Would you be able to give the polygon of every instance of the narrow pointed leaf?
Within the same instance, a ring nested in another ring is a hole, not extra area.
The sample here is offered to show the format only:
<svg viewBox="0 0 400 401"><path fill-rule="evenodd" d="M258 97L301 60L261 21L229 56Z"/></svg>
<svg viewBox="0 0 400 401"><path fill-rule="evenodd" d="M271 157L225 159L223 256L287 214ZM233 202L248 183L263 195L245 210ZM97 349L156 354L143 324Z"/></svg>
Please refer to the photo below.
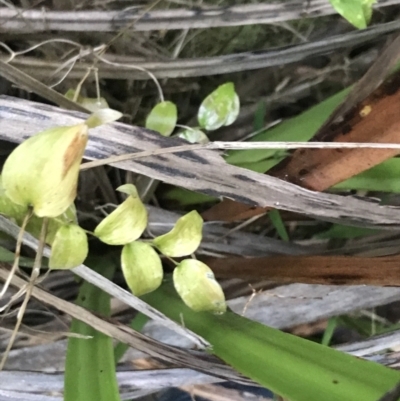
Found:
<svg viewBox="0 0 400 401"><path fill-rule="evenodd" d="M274 392L291 401L376 401L386 392L397 384L400 379L400 373L372 362L363 360L340 352L330 348L280 331L250 320L229 311L221 315L216 315L209 313L194 312L180 301L171 285L163 285L160 289L143 297L145 301L175 321L183 323L186 327L205 338L212 346L210 351L242 373Z"/></svg>
<svg viewBox="0 0 400 401"><path fill-rule="evenodd" d="M314 106L300 114L258 134L252 137L250 141L309 141L339 104L344 101L351 88L347 88L339 92ZM278 164L284 158L287 153L286 151L271 149L259 149L257 150L232 150L227 153L226 161L231 164L240 166L258 162L273 162L266 168L257 171L264 172L274 165Z"/></svg>
<svg viewBox="0 0 400 401"><path fill-rule="evenodd" d="M365 171L337 184L333 188L340 189L363 190L381 192L385 192L400 193L400 159L396 157L395 158L389 159Z"/></svg>
<svg viewBox="0 0 400 401"><path fill-rule="evenodd" d="M154 244L162 254L171 257L178 257L190 255L199 247L202 237L202 233L203 221L200 215L196 211L192 211L178 219L178 220L173 229L169 232L154 239Z"/></svg>
<svg viewBox="0 0 400 401"><path fill-rule="evenodd" d="M113 345L112 339L83 322L73 319L71 327L71 333L83 335L87 338L69 337L66 357L64 385L64 401L120 401L119 390L116 375ZM105 316L110 316L110 296L92 284L84 282L80 288L77 300L78 305ZM102 261L94 260L88 265L109 279L113 276L116 266L108 260Z"/></svg>
<svg viewBox="0 0 400 401"><path fill-rule="evenodd" d="M161 260L159 256L152 246L146 243L136 241L124 246L121 255L121 265L123 274L128 286L134 295L139 296L155 290L161 285L163 274L163 270Z"/></svg>

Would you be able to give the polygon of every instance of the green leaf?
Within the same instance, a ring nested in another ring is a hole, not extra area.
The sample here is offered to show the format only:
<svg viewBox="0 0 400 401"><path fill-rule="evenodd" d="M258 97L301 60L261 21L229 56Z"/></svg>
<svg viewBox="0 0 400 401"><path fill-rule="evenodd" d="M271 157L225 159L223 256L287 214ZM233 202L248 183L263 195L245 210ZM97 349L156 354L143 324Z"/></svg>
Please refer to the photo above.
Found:
<svg viewBox="0 0 400 401"><path fill-rule="evenodd" d="M102 241L110 245L125 245L138 239L143 233L147 225L147 211L140 198L134 185L130 184L126 184L116 189L127 194L129 194L128 198L111 213L96 227L94 234Z"/></svg>
<svg viewBox="0 0 400 401"><path fill-rule="evenodd" d="M372 17L373 7L372 7L376 2L376 0L361 0L363 11L367 25L370 23Z"/></svg>
<svg viewBox="0 0 400 401"><path fill-rule="evenodd" d="M51 245L59 228L63 225L73 223L77 223L76 209L74 204L71 204L69 208L61 215L55 218L50 218L49 220L46 238L46 243ZM26 229L27 231L37 238L39 238L43 221L43 219L33 215L30 219ZM23 221L19 222L19 224Z"/></svg>
<svg viewBox="0 0 400 401"><path fill-rule="evenodd" d="M204 144L209 142L209 139L205 133L201 131L201 130L189 128L185 130L176 135L183 139L184 139L190 143L200 143Z"/></svg>
<svg viewBox="0 0 400 401"><path fill-rule="evenodd" d="M196 251L200 244L201 243L202 235L203 220L197 211L192 211L178 219L175 225L171 231L154 239L153 242L159 251L163 254L170 257L180 257L189 255Z"/></svg>
<svg viewBox="0 0 400 401"><path fill-rule="evenodd" d="M121 255L121 266L124 277L132 293L136 296L140 296L149 292L153 291L158 288L161 284L163 276L163 269L160 257L151 245L138 241L136 241L124 246Z"/></svg>
<svg viewBox="0 0 400 401"><path fill-rule="evenodd" d="M178 299L171 285L163 285L160 289L143 297L144 300L172 319L203 337L212 345L211 352L242 373L274 392L291 401L376 401L386 392L397 384L400 379L400 373L380 365L351 356L321 345L280 331L242 317L230 311L220 315L203 312L194 312Z"/></svg>
<svg viewBox="0 0 400 401"><path fill-rule="evenodd" d="M267 106L266 102L262 101L260 101L257 106L257 108L254 115L253 128L254 132L261 130L265 125L265 119L267 111Z"/></svg>
<svg viewBox="0 0 400 401"><path fill-rule="evenodd" d="M372 6L375 2L375 0L330 0L330 2L337 12L349 22L357 28L362 29L366 28L371 19L372 13Z"/></svg>
<svg viewBox="0 0 400 401"><path fill-rule="evenodd" d="M75 198L81 161L88 138L88 126L84 123L72 126L51 128L29 138L20 144L8 157L4 165L2 173L2 184L6 195L14 202L24 207L32 206L35 214L39 217L56 217L62 214L73 202Z"/></svg>
<svg viewBox="0 0 400 401"><path fill-rule="evenodd" d="M346 327L356 331L364 337L369 337L386 333L389 333L400 329L400 323L392 323L389 321L384 321L376 320L369 316L355 315L343 315L338 317L337 316L339 326Z"/></svg>
<svg viewBox="0 0 400 401"><path fill-rule="evenodd" d="M215 130L223 126L227 126L233 124L239 114L240 106L239 98L235 91L234 84L229 82L220 86L203 100L198 112L198 121L200 126L210 131Z"/></svg>
<svg viewBox="0 0 400 401"><path fill-rule="evenodd" d="M138 332L141 332L146 323L150 320L147 316L139 312L138 312L134 319L131 321L130 326L133 329ZM121 359L125 352L129 349L128 345L120 342L115 346L114 351L114 358L116 363Z"/></svg>
<svg viewBox="0 0 400 401"><path fill-rule="evenodd" d="M83 322L73 319L71 327L71 333L79 334L88 338L69 337L66 356L64 401L120 401L118 383L116 377L113 342L111 338L99 332ZM77 305L106 316L110 316L110 296L90 283L85 282L81 285L77 301ZM106 278L111 279L117 266L109 260L95 260L89 265L95 270L103 274Z"/></svg>
<svg viewBox="0 0 400 401"><path fill-rule="evenodd" d="M49 261L49 267L52 269L71 269L83 263L88 254L88 241L86 233L78 224L70 224L68 225L64 225L59 228L56 233L52 245L51 255Z"/></svg>
<svg viewBox="0 0 400 401"><path fill-rule="evenodd" d="M226 309L225 297L222 288L216 280L212 271L206 264L194 259L186 259L177 265L173 273L173 281L176 290L186 305L195 311L210 311L216 313L224 313Z"/></svg>
<svg viewBox="0 0 400 401"><path fill-rule="evenodd" d="M321 233L317 234L313 237L321 239L331 239L335 238L344 239L349 239L367 236L379 233L379 230L367 229L368 228L346 226L337 224L333 224L331 228Z"/></svg>
<svg viewBox="0 0 400 401"><path fill-rule="evenodd" d="M175 187L171 189L160 195L162 199L169 200L177 201L180 205L185 206L190 206L203 203L215 202L219 199L210 196L192 191L182 188Z"/></svg>
<svg viewBox="0 0 400 401"><path fill-rule="evenodd" d="M322 345L329 346L329 345L331 341L335 330L338 326L338 317L334 316L329 319L328 322L327 326L324 332L321 342Z"/></svg>
<svg viewBox="0 0 400 401"><path fill-rule="evenodd" d="M333 188L338 189L348 189L361 190L385 192L400 193L400 158L392 158L381 163L347 180L335 185Z"/></svg>
<svg viewBox="0 0 400 401"><path fill-rule="evenodd" d="M288 154L285 152L281 152L277 151L277 153L272 157L267 159L254 162L246 163L240 163L236 164L237 166L261 173L265 173L266 172L276 165L285 158Z"/></svg>
<svg viewBox="0 0 400 401"><path fill-rule="evenodd" d="M307 141L312 138L336 107L343 101L348 94L351 88L347 88L295 117L285 121L278 125L251 138L251 141ZM281 150L267 149L259 150L236 150L228 152L228 156L226 157L226 161L231 164L251 168L258 167L256 171L263 172L268 170L261 171L265 168L269 169L280 162L286 156L286 152ZM261 167L258 165L248 165L244 166L245 163L255 163L262 162L267 163Z"/></svg>
<svg viewBox="0 0 400 401"><path fill-rule="evenodd" d="M160 133L162 135L167 137L171 135L175 128L177 121L177 108L175 104L169 101L163 101L165 102L158 103L150 112L146 119L145 127Z"/></svg>
<svg viewBox="0 0 400 401"><path fill-rule="evenodd" d="M283 221L280 214L278 210L274 209L269 212L268 215L272 223L281 239L285 241L289 241L289 236Z"/></svg>
<svg viewBox="0 0 400 401"><path fill-rule="evenodd" d="M7 249L1 246L0 247L0 262L9 263L13 263L15 259L15 254ZM33 267L34 261L33 259L26 257L20 257L19 260L19 266L28 267ZM45 267L45 263L44 262L43 267Z"/></svg>
<svg viewBox="0 0 400 401"><path fill-rule="evenodd" d="M0 214L12 219L18 224L21 224L24 218L28 211L28 207L26 205L24 206L15 203L6 195L5 190L2 184L2 179L0 175Z"/></svg>

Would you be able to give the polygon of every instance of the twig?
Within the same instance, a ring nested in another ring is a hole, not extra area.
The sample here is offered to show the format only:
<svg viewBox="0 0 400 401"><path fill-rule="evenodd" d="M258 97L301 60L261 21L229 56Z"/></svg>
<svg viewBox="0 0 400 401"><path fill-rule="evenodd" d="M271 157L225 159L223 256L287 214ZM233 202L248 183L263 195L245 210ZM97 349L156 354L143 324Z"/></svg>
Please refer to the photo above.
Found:
<svg viewBox="0 0 400 401"><path fill-rule="evenodd" d="M109 321L96 315L81 307L72 303L59 298L39 288L35 287L32 292L33 297L89 325L99 331L147 354L154 357L159 358L170 363L175 363L179 365L187 366L211 375L215 375L224 379L233 380L247 384L253 383L249 380L242 377L231 368L221 363L207 360L197 352L197 357L190 352L161 343L146 336L117 321ZM12 285L19 288L26 286L28 282L18 277L14 276L12 280ZM5 268L0 266L0 279L4 280L7 276L8 272Z"/></svg>
<svg viewBox="0 0 400 401"><path fill-rule="evenodd" d="M87 109L80 105L71 101L52 89L48 87L36 79L33 78L17 68L0 60L0 76L30 92L33 92L56 104L66 109L79 111L87 113Z"/></svg>
<svg viewBox="0 0 400 401"><path fill-rule="evenodd" d="M222 381L212 376L203 374L187 368L170 368L156 369L136 370L123 368L119 371L118 368L116 373L120 388L121 393L125 392L132 389L153 389L153 391L184 385L213 383ZM22 381L24 382L24 388L22 392L29 394L48 393L62 393L64 386L64 372L49 373L38 371L33 372L28 370L23 371L19 370L9 370L0 372L0 390L7 391L18 389Z"/></svg>
<svg viewBox="0 0 400 401"><path fill-rule="evenodd" d="M16 238L17 242L16 244L14 261L9 274L0 293L0 299L3 297L7 290L11 281L11 280L18 268L20 256L21 248L23 241L23 236L25 232L26 227L32 215L32 211L33 210L29 209L26 214L23 221L19 232Z"/></svg>
<svg viewBox="0 0 400 401"><path fill-rule="evenodd" d="M309 215L328 221L340 222L341 224L380 228L387 230L398 230L400 225L400 209L365 201L351 197L310 191L280 179L227 164L217 152L206 150L201 151L183 152L138 161L130 160L114 164L116 167L135 172L175 185L216 197L224 197L254 206L271 207ZM0 96L0 118L6 121L6 129L0 130L0 139L13 142L21 142L28 137L50 127L76 124L85 119L86 115L24 100L4 96ZM165 138L149 130L120 123L114 123L93 129L84 155L87 159L104 159L116 153L131 153L161 148L161 154L172 145L181 145L185 142L178 138Z"/></svg>
<svg viewBox="0 0 400 401"><path fill-rule="evenodd" d="M81 11L55 11L10 9L4 8L0 9L0 32L13 33L59 31L70 32L115 32L135 20L134 31L141 31L204 28L250 25L257 24L269 24L294 20L306 17L317 17L334 14L335 11L326 0L312 0L308 2L301 0L286 0L282 2L236 5L229 7L216 7L188 9L176 9L147 11L146 18L138 19L143 13L143 8L127 9L120 11L93 11L89 10ZM399 3L399 0L381 0L374 5L375 8L381 8Z"/></svg>
<svg viewBox="0 0 400 401"><path fill-rule="evenodd" d="M322 40L277 49L254 52L248 52L211 57L158 61L148 61L126 56L120 57L115 55L103 56L111 62L120 64L120 66L106 65L99 65L99 74L101 78L124 79L149 79L148 71L158 78L172 78L214 75L277 66L301 61L308 57L314 57L345 48L362 44L372 40L377 40L380 35L392 33L400 28L400 20L391 22L377 25L363 30L330 37ZM32 58L21 58L13 59L13 65L37 77L46 78L63 63L44 61ZM92 63L78 63L71 71L69 78L80 78ZM133 71L131 65L146 71ZM87 52L88 56L94 52ZM124 63L128 67L123 67Z"/></svg>
<svg viewBox="0 0 400 401"><path fill-rule="evenodd" d="M203 144L192 144L152 150L126 154L124 155L112 156L107 158L85 163L81 165L81 170L85 170L91 168L103 165L129 160L134 160L147 157L165 154L176 153L195 150L243 150L266 149L284 149L286 150L302 148L327 149L357 149L361 148L380 149L398 149L400 152L400 144L386 143L365 143L343 142L222 142L216 141Z"/></svg>

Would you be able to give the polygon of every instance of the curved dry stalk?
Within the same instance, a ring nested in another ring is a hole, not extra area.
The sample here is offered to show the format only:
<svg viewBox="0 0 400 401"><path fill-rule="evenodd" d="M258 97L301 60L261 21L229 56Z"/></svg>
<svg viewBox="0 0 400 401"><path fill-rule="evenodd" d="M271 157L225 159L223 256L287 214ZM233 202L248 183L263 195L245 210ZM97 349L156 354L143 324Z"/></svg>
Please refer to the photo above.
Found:
<svg viewBox="0 0 400 401"><path fill-rule="evenodd" d="M251 380L244 377L228 366L204 352L194 351L189 351L164 344L144 335L117 321L110 321L99 316L77 305L59 298L39 288L33 287L33 296L37 299L58 309L79 320L84 322L99 331L149 355L167 362L181 366L189 367L207 374L228 380L236 381L247 385L254 384ZM21 288L28 283L24 280L16 276L12 279L12 285ZM5 270L0 265L0 279L4 279L5 275Z"/></svg>
<svg viewBox="0 0 400 401"><path fill-rule="evenodd" d="M279 48L211 57L178 59L173 59L158 61L139 60L133 57L113 55L100 55L100 57L110 61L99 68L99 74L101 78L108 78L120 80L129 79L148 80L150 71L156 78L179 78L212 75L246 71L282 65L301 61L309 57L314 57L354 46L360 45L373 40L377 40L380 36L397 31L400 26L400 20L376 25L361 31L352 32L306 43ZM57 61L45 61L27 57L21 57L13 60L13 65L38 78L47 78L65 64ZM69 79L80 79L88 67L92 67L93 61L78 63L70 72ZM85 50L77 57L81 59L83 55L96 57L97 49Z"/></svg>
<svg viewBox="0 0 400 401"><path fill-rule="evenodd" d="M148 75L150 78L155 84L157 88L159 94L160 102L164 102L164 97L162 89L160 84L155 75L150 71L144 67L141 67L134 64L123 64L110 61L100 55L94 54L97 59L106 64L120 68L127 69L136 70L144 73Z"/></svg>
<svg viewBox="0 0 400 401"><path fill-rule="evenodd" d="M2 307L0 309L0 313L2 313L3 318L4 316L4 315L8 313L13 303L17 301L25 292L26 289L24 288L20 289L16 292L16 293L11 296L9 301Z"/></svg>
<svg viewBox="0 0 400 401"><path fill-rule="evenodd" d="M87 109L80 105L71 101L59 93L23 72L9 64L6 63L0 60L0 76L21 87L28 89L29 92L33 92L53 102L66 109L73 110L77 110L83 112L88 113Z"/></svg>
<svg viewBox="0 0 400 401"><path fill-rule="evenodd" d="M39 277L42 261L49 220L48 218L44 218L42 224L39 241L39 245L37 250L31 275L29 282L26 287L26 291L24 299L22 304L18 312L17 317L17 321L13 330L12 334L8 343L6 349L3 354L0 364L0 371L3 369L16 338L20 327L22 323L22 320L26 310L27 305L31 297L34 286L37 279ZM22 241L24 232L21 228L22 235L21 240ZM9 280L11 281L13 277Z"/></svg>
<svg viewBox="0 0 400 401"><path fill-rule="evenodd" d="M360 149L364 148L371 149L391 149L400 150L400 144L392 143L368 143L346 142L256 142L222 142L217 141L204 144L188 144L177 146L125 154L115 156L111 156L107 158L84 163L80 167L81 171L96 167L119 162L166 154L177 153L196 150L232 150L277 149L318 149Z"/></svg>
<svg viewBox="0 0 400 401"><path fill-rule="evenodd" d="M9 46L2 42L0 42L0 46L10 53L10 55L9 59L5 61L7 63L11 61L16 57L20 55L26 54L44 45L51 43L67 43L79 48L83 48L81 47L83 46L78 43L68 39L59 38L55 38L53 39L49 39L38 43L26 49L19 51L13 51Z"/></svg>
<svg viewBox="0 0 400 401"><path fill-rule="evenodd" d="M163 102L164 98L163 92L160 84L154 74L146 69L145 67L137 66L134 64L124 64L110 61L103 57L103 55L108 45L101 45L91 49L85 49L78 43L65 39L50 39L37 44L21 51L15 52L7 45L0 41L0 46L6 49L10 53L10 57L3 62L7 64L14 60L17 56L25 54L43 45L53 42L61 42L70 44L80 48L80 53L63 62L50 76L54 76L68 66L67 70L57 82L49 86L50 89L58 85L67 78L75 66L76 62L88 56L94 56L95 60L98 60L106 64L119 68L135 70L142 72L148 75L155 84L159 94L160 101ZM80 87L94 67L94 61L92 65L88 65L85 72L83 71L81 79L78 85ZM98 80L97 72L95 72L96 78Z"/></svg>
<svg viewBox="0 0 400 401"><path fill-rule="evenodd" d="M23 238L25 231L27 225L31 217L33 212L33 208L30 208L25 216L17 238L14 261L8 277L4 284L2 289L0 293L0 299L3 297L7 290L13 277L16 272L18 268L20 256L21 247L23 242Z"/></svg>

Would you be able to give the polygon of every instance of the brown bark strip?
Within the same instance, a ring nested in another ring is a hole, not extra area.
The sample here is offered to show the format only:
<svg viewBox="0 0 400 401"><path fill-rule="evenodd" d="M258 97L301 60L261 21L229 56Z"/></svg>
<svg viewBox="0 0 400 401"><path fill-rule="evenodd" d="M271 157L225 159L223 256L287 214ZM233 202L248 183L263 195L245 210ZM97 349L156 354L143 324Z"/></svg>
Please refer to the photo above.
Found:
<svg viewBox="0 0 400 401"><path fill-rule="evenodd" d="M298 149L290 157L288 162L279 165L271 171L271 175L316 191L323 191L332 186L364 171L398 154L398 150L364 149ZM341 123L334 125L322 132L316 139L320 138L324 141L343 142L400 143L400 120L399 116L400 102L400 74L396 74L352 111L348 117Z"/></svg>
<svg viewBox="0 0 400 401"><path fill-rule="evenodd" d="M254 207L229 199L223 199L223 201L213 206L209 209L202 213L203 219L207 221L225 221L229 222L239 220L244 220L267 212L273 208L269 207L265 208L261 207Z"/></svg>
<svg viewBox="0 0 400 401"><path fill-rule="evenodd" d="M361 284L383 286L400 286L400 256L373 258L369 258L338 256L276 256L244 259L240 257L230 257L222 259L214 258L203 259L213 271L217 278L240 278L252 281L267 280L289 283L324 284L337 285L357 285Z"/></svg>

